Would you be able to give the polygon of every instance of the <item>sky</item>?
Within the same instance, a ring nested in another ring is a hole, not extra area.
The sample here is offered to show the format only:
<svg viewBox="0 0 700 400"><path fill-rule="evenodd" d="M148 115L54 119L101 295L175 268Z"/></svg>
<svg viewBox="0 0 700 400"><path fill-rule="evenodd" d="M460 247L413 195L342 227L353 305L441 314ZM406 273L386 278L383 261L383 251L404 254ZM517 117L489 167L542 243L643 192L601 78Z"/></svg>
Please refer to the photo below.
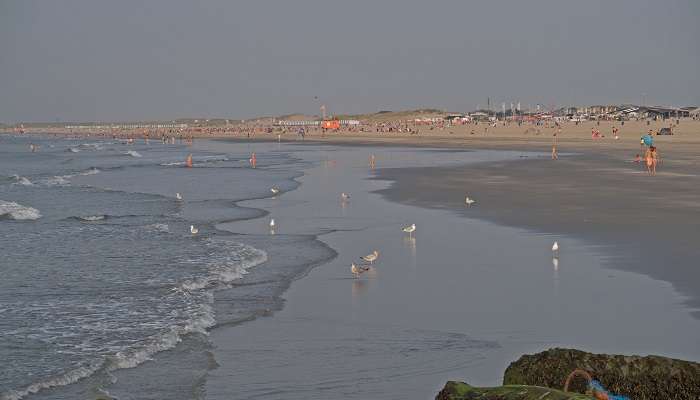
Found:
<svg viewBox="0 0 700 400"><path fill-rule="evenodd" d="M249 0L156 0L144 1L64 0L60 1L0 0L0 122L166 120L178 118L245 118L296 113L317 114L322 103L332 115L430 107L463 112L486 106L489 97L493 108L500 108L502 103L520 102L522 107L628 103L684 106L700 104L700 0L527 0L452 1L400 0Z"/></svg>

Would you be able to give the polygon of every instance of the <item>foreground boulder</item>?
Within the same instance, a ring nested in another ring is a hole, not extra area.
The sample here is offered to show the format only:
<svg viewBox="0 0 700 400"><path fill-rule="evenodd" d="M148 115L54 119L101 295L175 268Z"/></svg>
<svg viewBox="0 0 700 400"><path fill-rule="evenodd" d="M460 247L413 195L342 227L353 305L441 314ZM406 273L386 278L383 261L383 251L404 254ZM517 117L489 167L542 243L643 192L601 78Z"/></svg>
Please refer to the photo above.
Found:
<svg viewBox="0 0 700 400"><path fill-rule="evenodd" d="M575 393L565 393L558 390L534 386L511 385L489 388L481 388L473 387L465 383L459 382L449 381L436 397L436 400L543 400L591 400L592 398L587 396Z"/></svg>
<svg viewBox="0 0 700 400"><path fill-rule="evenodd" d="M656 356L631 356L596 354L570 349L552 349L533 355L525 355L513 363L505 370L503 385L532 385L563 389L568 376L576 369L585 371L612 393L623 395L635 400L655 400L659 399L692 400L700 399L700 364L691 362ZM568 391L585 392L588 383L582 378L573 378Z"/></svg>

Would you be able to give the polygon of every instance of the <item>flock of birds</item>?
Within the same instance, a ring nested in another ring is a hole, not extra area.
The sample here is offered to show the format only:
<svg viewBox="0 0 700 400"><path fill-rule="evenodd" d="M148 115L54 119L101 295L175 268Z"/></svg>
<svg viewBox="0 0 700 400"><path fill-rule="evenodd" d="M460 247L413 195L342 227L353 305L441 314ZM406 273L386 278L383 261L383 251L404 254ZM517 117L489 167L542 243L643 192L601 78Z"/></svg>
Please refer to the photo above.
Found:
<svg viewBox="0 0 700 400"><path fill-rule="evenodd" d="M364 264L351 263L350 271L356 279L362 274L368 271L372 268L373 264L379 257L379 250L374 250L373 252L367 255L360 257ZM553 260L554 268L558 269L559 253L559 246L557 241L555 241L552 246ZM409 234L409 238L412 238L414 233L416 230L416 225L414 222L413 224L403 227L402 231ZM276 224L274 218L271 218L269 222L270 232L274 235ZM342 204L348 202L350 198L349 194L343 192L340 196ZM465 196L465 204L470 207L477 202L468 196ZM275 196L281 192L279 188L274 185L269 191ZM190 233L193 235L197 235L200 230L192 225L190 227ZM175 196L178 201L182 201L183 197L179 192Z"/></svg>

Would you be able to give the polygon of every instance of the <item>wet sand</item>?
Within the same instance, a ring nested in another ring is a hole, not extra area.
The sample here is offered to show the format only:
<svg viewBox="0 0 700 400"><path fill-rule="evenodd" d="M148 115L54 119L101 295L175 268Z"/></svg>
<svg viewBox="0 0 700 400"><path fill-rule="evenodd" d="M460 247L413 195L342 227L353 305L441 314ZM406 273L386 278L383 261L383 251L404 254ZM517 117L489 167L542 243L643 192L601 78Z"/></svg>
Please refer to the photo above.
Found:
<svg viewBox="0 0 700 400"><path fill-rule="evenodd" d="M693 157L677 158L660 166L657 176L649 177L641 165L624 160L619 154L584 152L562 157L558 160L523 158L517 161L439 168L381 169L378 178L394 181L393 186L380 192L392 201L424 207L449 209L461 214L502 224L536 231L569 235L603 247L610 254L605 263L607 267L640 273L669 282L687 298L686 302L696 318L700 318L700 242L697 236L700 224L700 168ZM477 200L476 206L465 209L464 200L465 194ZM566 248L561 252L566 258Z"/></svg>
<svg viewBox="0 0 700 400"><path fill-rule="evenodd" d="M298 145L294 156L314 162L300 179L301 187L274 198L248 201L240 205L265 209L271 214L266 218L222 224L218 228L244 235L272 234L267 222L271 216L277 223L274 236L315 235L335 251L338 256L294 283L284 295L285 307L268 318L260 318L239 326L217 329L210 333L217 367L209 373L203 389L209 399L300 399L355 398L359 399L432 398L447 379L467 380L476 385L498 385L506 366L522 354L557 346L578 347L589 351L634 354L659 354L696 360L700 355L695 332L700 331L700 321L690 316L677 292L669 285L639 274L605 269L606 260L614 254L607 249L562 234L546 234L472 219L465 209L465 218L456 215L451 207L399 204L381 195L391 182L370 178L384 172L367 168L367 155L376 154L378 167L433 171L436 164L449 171L469 162L505 164L522 153L470 152L408 148ZM369 273L353 280L348 266L374 249L380 250L380 258ZM555 239L566 249L555 266L549 248ZM401 232L401 226L416 222L418 230L412 239ZM344 206L338 196L344 190L352 196Z"/></svg>

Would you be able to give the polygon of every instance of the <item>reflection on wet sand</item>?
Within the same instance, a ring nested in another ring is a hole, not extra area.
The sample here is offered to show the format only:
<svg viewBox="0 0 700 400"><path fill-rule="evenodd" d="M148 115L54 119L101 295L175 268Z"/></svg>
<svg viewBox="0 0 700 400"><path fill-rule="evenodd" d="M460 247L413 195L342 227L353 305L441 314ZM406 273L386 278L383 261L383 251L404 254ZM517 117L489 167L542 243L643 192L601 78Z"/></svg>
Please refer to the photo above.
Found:
<svg viewBox="0 0 700 400"><path fill-rule="evenodd" d="M352 282L351 291L352 297L355 298L365 293L366 293L368 284L367 280L363 279L357 279Z"/></svg>
<svg viewBox="0 0 700 400"><path fill-rule="evenodd" d="M403 242L406 247L410 250L412 266L416 267L416 238L414 237L410 236L408 237L404 237Z"/></svg>

